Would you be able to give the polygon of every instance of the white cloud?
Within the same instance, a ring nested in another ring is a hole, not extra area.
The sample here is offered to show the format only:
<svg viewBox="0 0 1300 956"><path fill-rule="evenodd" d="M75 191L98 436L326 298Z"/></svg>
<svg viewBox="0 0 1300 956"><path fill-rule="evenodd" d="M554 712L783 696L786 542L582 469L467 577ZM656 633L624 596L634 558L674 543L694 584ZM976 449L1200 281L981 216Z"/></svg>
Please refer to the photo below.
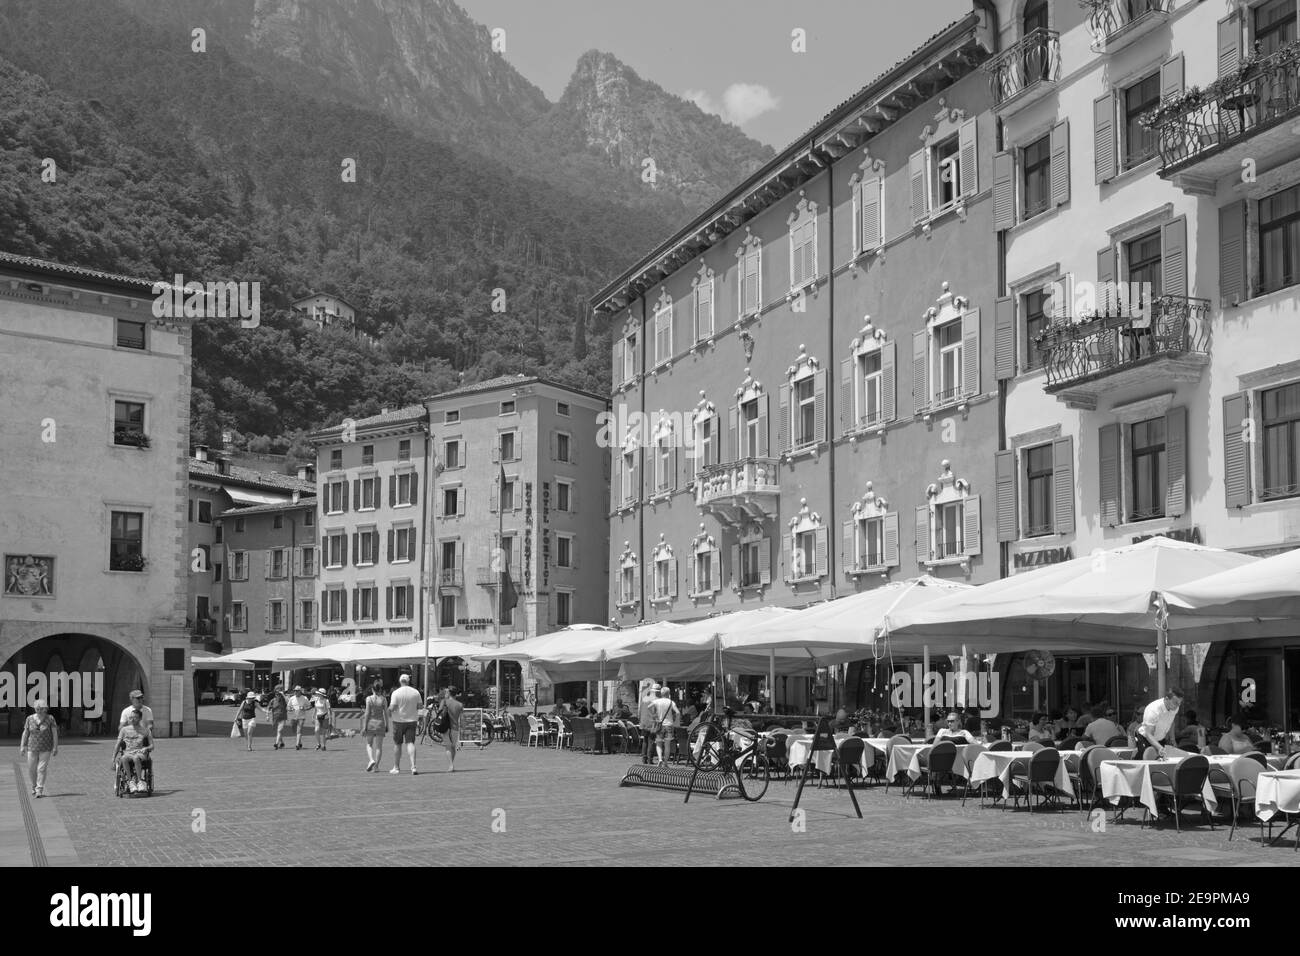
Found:
<svg viewBox="0 0 1300 956"><path fill-rule="evenodd" d="M721 105L704 90L685 90L682 96L705 112L717 115L730 123L740 126L765 113L778 108L779 100L764 85L748 83L733 83L723 92Z"/></svg>

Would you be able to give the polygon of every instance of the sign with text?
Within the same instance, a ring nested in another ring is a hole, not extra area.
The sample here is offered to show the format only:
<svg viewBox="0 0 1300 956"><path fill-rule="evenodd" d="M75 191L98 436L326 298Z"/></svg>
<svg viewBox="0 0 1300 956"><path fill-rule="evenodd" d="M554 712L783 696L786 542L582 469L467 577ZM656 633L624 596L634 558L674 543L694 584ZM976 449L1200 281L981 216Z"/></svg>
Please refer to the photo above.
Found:
<svg viewBox="0 0 1300 956"><path fill-rule="evenodd" d="M1044 566L1069 561L1074 558L1072 547L1067 546L1019 552L1013 555L1013 567L1017 570L1026 568Z"/></svg>
<svg viewBox="0 0 1300 956"><path fill-rule="evenodd" d="M1203 545L1203 541L1200 528L1195 526L1189 529L1171 529L1150 534L1133 536L1132 543L1136 544L1157 536L1162 536L1173 540Z"/></svg>

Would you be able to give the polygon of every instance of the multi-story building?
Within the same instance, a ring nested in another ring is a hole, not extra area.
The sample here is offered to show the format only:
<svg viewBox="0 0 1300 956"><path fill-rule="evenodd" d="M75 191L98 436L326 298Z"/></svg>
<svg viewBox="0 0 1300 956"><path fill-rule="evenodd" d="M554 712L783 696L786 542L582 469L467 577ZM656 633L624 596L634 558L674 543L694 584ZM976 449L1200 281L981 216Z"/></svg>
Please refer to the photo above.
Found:
<svg viewBox="0 0 1300 956"><path fill-rule="evenodd" d="M977 69L996 47L991 11L979 9L948 27L824 117L812 129L593 298L594 310L614 323L613 402L618 423L612 458L609 614L615 621L684 620L760 605L801 606L925 573L972 583L998 578L992 454L999 440L999 391L993 353L997 258L991 243L994 128L988 79ZM848 671L848 702L866 701L873 670L859 664ZM796 707L808 703L803 681L787 681L776 702Z"/></svg>
<svg viewBox="0 0 1300 956"><path fill-rule="evenodd" d="M321 293L313 293L291 303L291 309L303 313L302 321L305 326L312 327L319 331L329 328L345 332L372 347L378 345L378 338L358 328L357 309L340 296Z"/></svg>
<svg viewBox="0 0 1300 956"><path fill-rule="evenodd" d="M1010 553L1011 570L1103 550L1156 534L1262 555L1300 545L1300 339L1296 332L1300 253L1300 61L1295 0L1251 0L1232 6L1166 0L998 3L1002 52L990 63L1002 148L994 158L994 211L1006 280L997 304L997 377L1005 383L1005 440L996 456L998 545ZM1183 684L1204 719L1221 725L1250 683L1257 719L1296 726L1300 638L1196 646L1171 652L1171 680ZM1017 657L1008 662L1009 709L1023 713L1037 702L1055 707L1105 700L1127 707L1155 696L1154 660L1135 654L1059 659L1056 676L1031 694Z"/></svg>
<svg viewBox="0 0 1300 956"><path fill-rule="evenodd" d="M30 690L48 698L66 733L112 728L132 689L143 689L154 712L158 735L195 731L195 714L186 620L187 573L185 485L189 428L191 320L153 318L154 282L0 253L0 393L7 414L0 416L0 477L7 492L0 503L4 580L0 601L0 688L22 687L22 701L0 694L0 726L12 735L20 731ZM27 683L40 673L45 683Z"/></svg>

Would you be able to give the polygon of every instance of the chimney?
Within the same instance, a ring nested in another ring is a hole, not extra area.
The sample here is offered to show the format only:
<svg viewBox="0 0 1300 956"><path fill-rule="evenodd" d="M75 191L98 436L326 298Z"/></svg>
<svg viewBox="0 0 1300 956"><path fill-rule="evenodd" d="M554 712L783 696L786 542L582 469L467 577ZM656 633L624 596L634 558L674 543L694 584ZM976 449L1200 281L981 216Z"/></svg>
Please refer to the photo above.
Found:
<svg viewBox="0 0 1300 956"><path fill-rule="evenodd" d="M297 470L297 476L300 480L311 481L315 481L315 467L312 465L301 465Z"/></svg>
<svg viewBox="0 0 1300 956"><path fill-rule="evenodd" d="M220 475L229 475L230 460L227 456L223 454L217 459L218 471Z"/></svg>
<svg viewBox="0 0 1300 956"><path fill-rule="evenodd" d="M194 451L195 460L207 462L208 458L209 447L206 445L196 445Z"/></svg>
<svg viewBox="0 0 1300 956"><path fill-rule="evenodd" d="M386 406L382 406L380 415L384 415L388 414L389 410L390 409Z"/></svg>

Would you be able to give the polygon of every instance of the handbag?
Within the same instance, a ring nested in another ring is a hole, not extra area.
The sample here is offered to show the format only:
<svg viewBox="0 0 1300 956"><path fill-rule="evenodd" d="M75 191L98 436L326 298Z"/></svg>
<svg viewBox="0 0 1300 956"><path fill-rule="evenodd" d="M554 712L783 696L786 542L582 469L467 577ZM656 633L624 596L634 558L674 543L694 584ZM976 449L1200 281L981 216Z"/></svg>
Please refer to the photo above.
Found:
<svg viewBox="0 0 1300 956"><path fill-rule="evenodd" d="M232 725L230 736L231 739L237 739L242 737L242 729L237 718L236 720Z"/></svg>
<svg viewBox="0 0 1300 956"><path fill-rule="evenodd" d="M435 726L435 731L441 734L446 733L451 729L451 718L449 713L444 706L439 712Z"/></svg>

